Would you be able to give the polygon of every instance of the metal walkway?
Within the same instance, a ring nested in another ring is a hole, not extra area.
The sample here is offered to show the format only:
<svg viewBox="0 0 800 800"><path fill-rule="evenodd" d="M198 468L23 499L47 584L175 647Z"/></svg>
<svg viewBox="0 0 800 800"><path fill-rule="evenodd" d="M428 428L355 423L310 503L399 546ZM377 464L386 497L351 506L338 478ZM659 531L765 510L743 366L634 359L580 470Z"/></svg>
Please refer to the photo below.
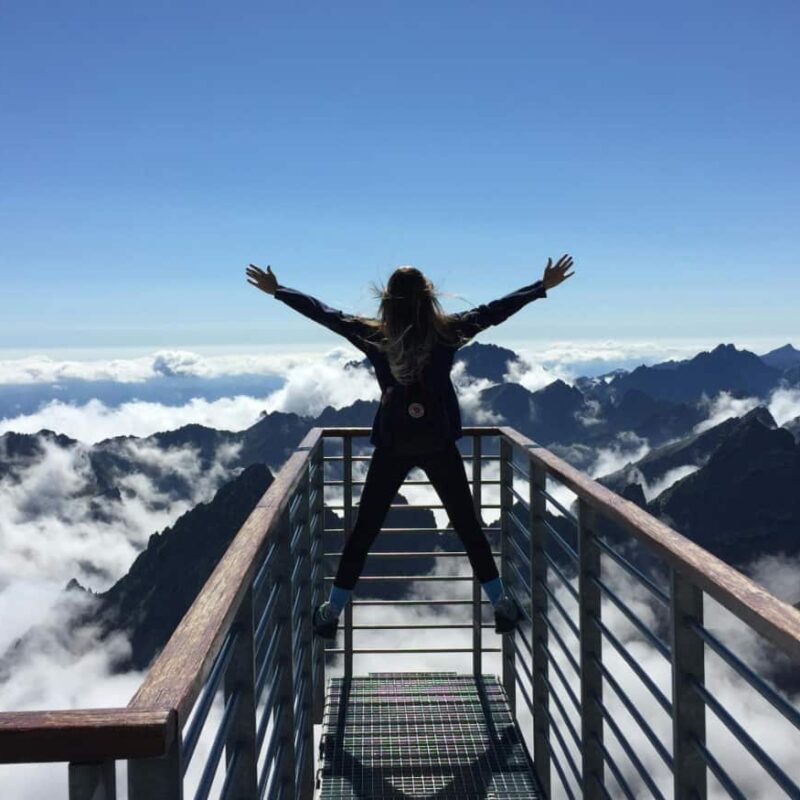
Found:
<svg viewBox="0 0 800 800"><path fill-rule="evenodd" d="M452 672L386 672L348 678L332 678L328 680L317 776L318 799L325 800L405 800L416 797L431 800L532 800L544 797L536 782L530 758L501 682L493 675L474 676Z"/></svg>

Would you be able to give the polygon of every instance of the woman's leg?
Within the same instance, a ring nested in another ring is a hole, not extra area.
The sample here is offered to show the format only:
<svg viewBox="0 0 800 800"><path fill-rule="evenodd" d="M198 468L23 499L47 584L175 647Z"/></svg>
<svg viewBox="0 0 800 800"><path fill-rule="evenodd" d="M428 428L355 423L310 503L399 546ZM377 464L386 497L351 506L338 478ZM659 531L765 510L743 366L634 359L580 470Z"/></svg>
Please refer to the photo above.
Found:
<svg viewBox="0 0 800 800"><path fill-rule="evenodd" d="M420 465L427 475L437 493L441 499L456 532L463 544L476 577L483 584L498 578L499 573L491 552L491 548L474 508L463 460L454 440L444 450L421 458Z"/></svg>
<svg viewBox="0 0 800 800"><path fill-rule="evenodd" d="M387 448L378 446L373 451L358 507L356 520L351 533L345 542L333 585L349 591L355 587L362 570L370 548L382 525L390 506L412 465L410 458L393 455Z"/></svg>

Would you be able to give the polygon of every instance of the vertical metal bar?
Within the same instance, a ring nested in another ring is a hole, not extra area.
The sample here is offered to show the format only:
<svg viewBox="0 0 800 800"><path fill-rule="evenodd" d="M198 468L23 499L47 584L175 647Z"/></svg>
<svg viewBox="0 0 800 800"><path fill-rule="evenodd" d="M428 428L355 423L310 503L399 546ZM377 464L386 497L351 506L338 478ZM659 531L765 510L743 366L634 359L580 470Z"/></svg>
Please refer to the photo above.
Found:
<svg viewBox="0 0 800 800"><path fill-rule="evenodd" d="M480 676L482 672L482 588L478 578L475 575L472 583L473 635L473 676ZM480 434L472 434L472 471L473 493L473 503L477 518L482 522L482 501L481 466L482 442Z"/></svg>
<svg viewBox="0 0 800 800"><path fill-rule="evenodd" d="M291 526L289 516L289 502L281 516L277 530L279 550L276 554L276 580L280 581L281 586L276 603L276 620L281 626L277 656L282 664L280 675L280 686L276 703L281 709L281 720L280 729L274 733L282 743L277 769L277 780L288 797L294 798L296 794L294 775L295 756L294 745L295 720L293 707L294 689L293 685L294 659L292 644L292 597L291 574L293 566L290 552L291 538Z"/></svg>
<svg viewBox="0 0 800 800"><path fill-rule="evenodd" d="M343 546L349 538L352 528L352 438L345 434L343 438L343 488L344 492L343 503L343 527ZM344 680L349 680L352 676L353 645L352 612L352 602L347 602L344 611Z"/></svg>
<svg viewBox="0 0 800 800"><path fill-rule="evenodd" d="M529 545L531 598L532 640L532 672L534 679L532 688L534 765L545 796L549 797L551 793L549 730L549 702L548 682L549 678L548 643L548 629L543 617L547 610L547 595L545 589L547 578L547 564L544 557L546 537L545 521L546 509L546 499L542 491L546 491L546 467L529 456L529 527L531 534Z"/></svg>
<svg viewBox="0 0 800 800"><path fill-rule="evenodd" d="M512 576L509 561L511 555L509 539L510 533L510 522L508 514L513 502L512 487L513 474L510 462L512 455L512 444L504 437L500 437L500 480L501 532L501 578L505 587L511 582ZM510 639L514 632L501 636L502 679L512 713L516 716L516 701L515 650Z"/></svg>
<svg viewBox="0 0 800 800"><path fill-rule="evenodd" d="M592 577L600 578L600 550L592 537L595 527L595 512L584 499L580 497L578 509L579 600L582 759L583 797L589 800L602 797L601 788L604 784L604 761L600 744L603 740L603 721L601 711L592 698L602 699L602 673L593 658L602 659L601 631L591 618L601 619L601 596L599 587L591 581Z"/></svg>
<svg viewBox="0 0 800 800"><path fill-rule="evenodd" d="M316 529L312 536L312 544L316 546L317 554L312 567L317 569L317 577L312 589L316 598L316 605L324 600L325 581L323 550L324 505L324 437L320 437L318 444L312 456L312 463L316 466L316 470L313 484L317 491L315 505L310 511L313 519L316 514ZM314 690L312 717L314 724L322 724L324 712L325 664L324 640L319 637L313 637L314 647L313 682Z"/></svg>
<svg viewBox="0 0 800 800"><path fill-rule="evenodd" d="M238 693L239 699L225 744L227 769L234 769L231 785L234 797L254 797L257 790L257 755L255 749L256 726L255 721L256 712L254 692L255 686L253 604L253 591L251 586L243 598L233 623L238 632L235 644L224 678L224 694L226 704L231 696Z"/></svg>
<svg viewBox="0 0 800 800"><path fill-rule="evenodd" d="M686 623L690 620L702 625L703 617L703 600L702 591L673 569L671 573L671 626L674 794L675 800L685 800L691 796L703 800L707 797L707 774L705 764L698 750L691 744L691 738L695 737L704 745L706 738L705 703L692 689L689 681L690 677L704 684L704 642Z"/></svg>
<svg viewBox="0 0 800 800"><path fill-rule="evenodd" d="M312 649L314 639L311 624L312 598L311 575L311 519L310 496L311 485L310 476L311 460L309 456L306 464L302 485L299 490L302 494L300 506L302 518L301 552L296 556L304 559L305 568L299 571L301 582L298 589L302 597L299 607L301 611L298 622L301 632L298 644L303 647L302 665L299 680L305 679L299 710L305 709L304 726L298 745L301 749L305 739L304 762L301 767L298 789L300 797L313 797L314 789L314 765L313 730L311 712L313 702Z"/></svg>
<svg viewBox="0 0 800 800"><path fill-rule="evenodd" d="M116 800L115 761L111 760L93 763L69 763L68 772L69 800Z"/></svg>
<svg viewBox="0 0 800 800"><path fill-rule="evenodd" d="M162 800L183 800L183 772L181 756L181 736L176 734L167 752L162 758L132 759L128 761L128 800L151 800L155 798Z"/></svg>

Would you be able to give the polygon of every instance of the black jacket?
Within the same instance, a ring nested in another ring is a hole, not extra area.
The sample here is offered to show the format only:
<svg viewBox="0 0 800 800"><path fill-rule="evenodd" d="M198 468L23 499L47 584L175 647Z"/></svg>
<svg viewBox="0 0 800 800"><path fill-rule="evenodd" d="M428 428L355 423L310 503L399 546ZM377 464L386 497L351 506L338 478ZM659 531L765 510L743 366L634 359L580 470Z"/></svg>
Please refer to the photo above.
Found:
<svg viewBox="0 0 800 800"><path fill-rule="evenodd" d="M279 284L274 296L297 311L343 336L366 355L373 367L384 398L389 387L395 387L399 384L391 373L386 355L376 345L364 340L374 331L364 323L339 310L329 307L314 297ZM438 426L443 438L457 439L463 436L458 400L450 376L455 353L458 348L439 342L432 350L430 360L423 371L423 379L426 388L442 401L437 406L440 410ZM464 337L470 338L491 325L498 325L529 302L547 296L542 281L538 280L496 300L453 315L458 332ZM374 445L392 445L392 426L382 419L383 401L375 415L369 441Z"/></svg>

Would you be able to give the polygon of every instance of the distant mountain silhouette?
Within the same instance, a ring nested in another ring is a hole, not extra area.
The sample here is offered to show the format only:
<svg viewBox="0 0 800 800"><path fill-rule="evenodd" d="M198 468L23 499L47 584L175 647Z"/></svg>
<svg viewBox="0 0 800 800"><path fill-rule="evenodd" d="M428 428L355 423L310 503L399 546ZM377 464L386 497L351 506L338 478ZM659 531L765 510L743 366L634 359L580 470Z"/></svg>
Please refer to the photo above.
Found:
<svg viewBox="0 0 800 800"><path fill-rule="evenodd" d="M696 402L704 394L711 397L722 391L762 398L777 385L781 376L780 370L765 363L761 358L747 350L737 350L733 344L720 344L710 352L704 351L690 359L664 362L650 366L641 366L629 373L615 378L610 382L609 387L619 393L629 389L638 389L654 398L678 402Z"/></svg>
<svg viewBox="0 0 800 800"><path fill-rule="evenodd" d="M473 342L458 350L454 359L454 364L464 362L466 371L471 377L487 379L496 383L502 382L504 374L508 371L509 363L519 363L519 355L512 350L492 344Z"/></svg>
<svg viewBox="0 0 800 800"><path fill-rule="evenodd" d="M800 350L794 348L791 344L787 344L779 348L773 350L760 356L761 360L768 365L780 370L785 370L791 367L800 367Z"/></svg>
<svg viewBox="0 0 800 800"><path fill-rule="evenodd" d="M524 434L545 445L552 442L571 442L581 438L584 427L578 417L582 415L591 416L593 412L580 391L560 380L556 380L538 391L531 392L521 385L513 383L500 384L486 388L480 394L481 405L495 414L501 415L506 424L516 428Z"/></svg>

